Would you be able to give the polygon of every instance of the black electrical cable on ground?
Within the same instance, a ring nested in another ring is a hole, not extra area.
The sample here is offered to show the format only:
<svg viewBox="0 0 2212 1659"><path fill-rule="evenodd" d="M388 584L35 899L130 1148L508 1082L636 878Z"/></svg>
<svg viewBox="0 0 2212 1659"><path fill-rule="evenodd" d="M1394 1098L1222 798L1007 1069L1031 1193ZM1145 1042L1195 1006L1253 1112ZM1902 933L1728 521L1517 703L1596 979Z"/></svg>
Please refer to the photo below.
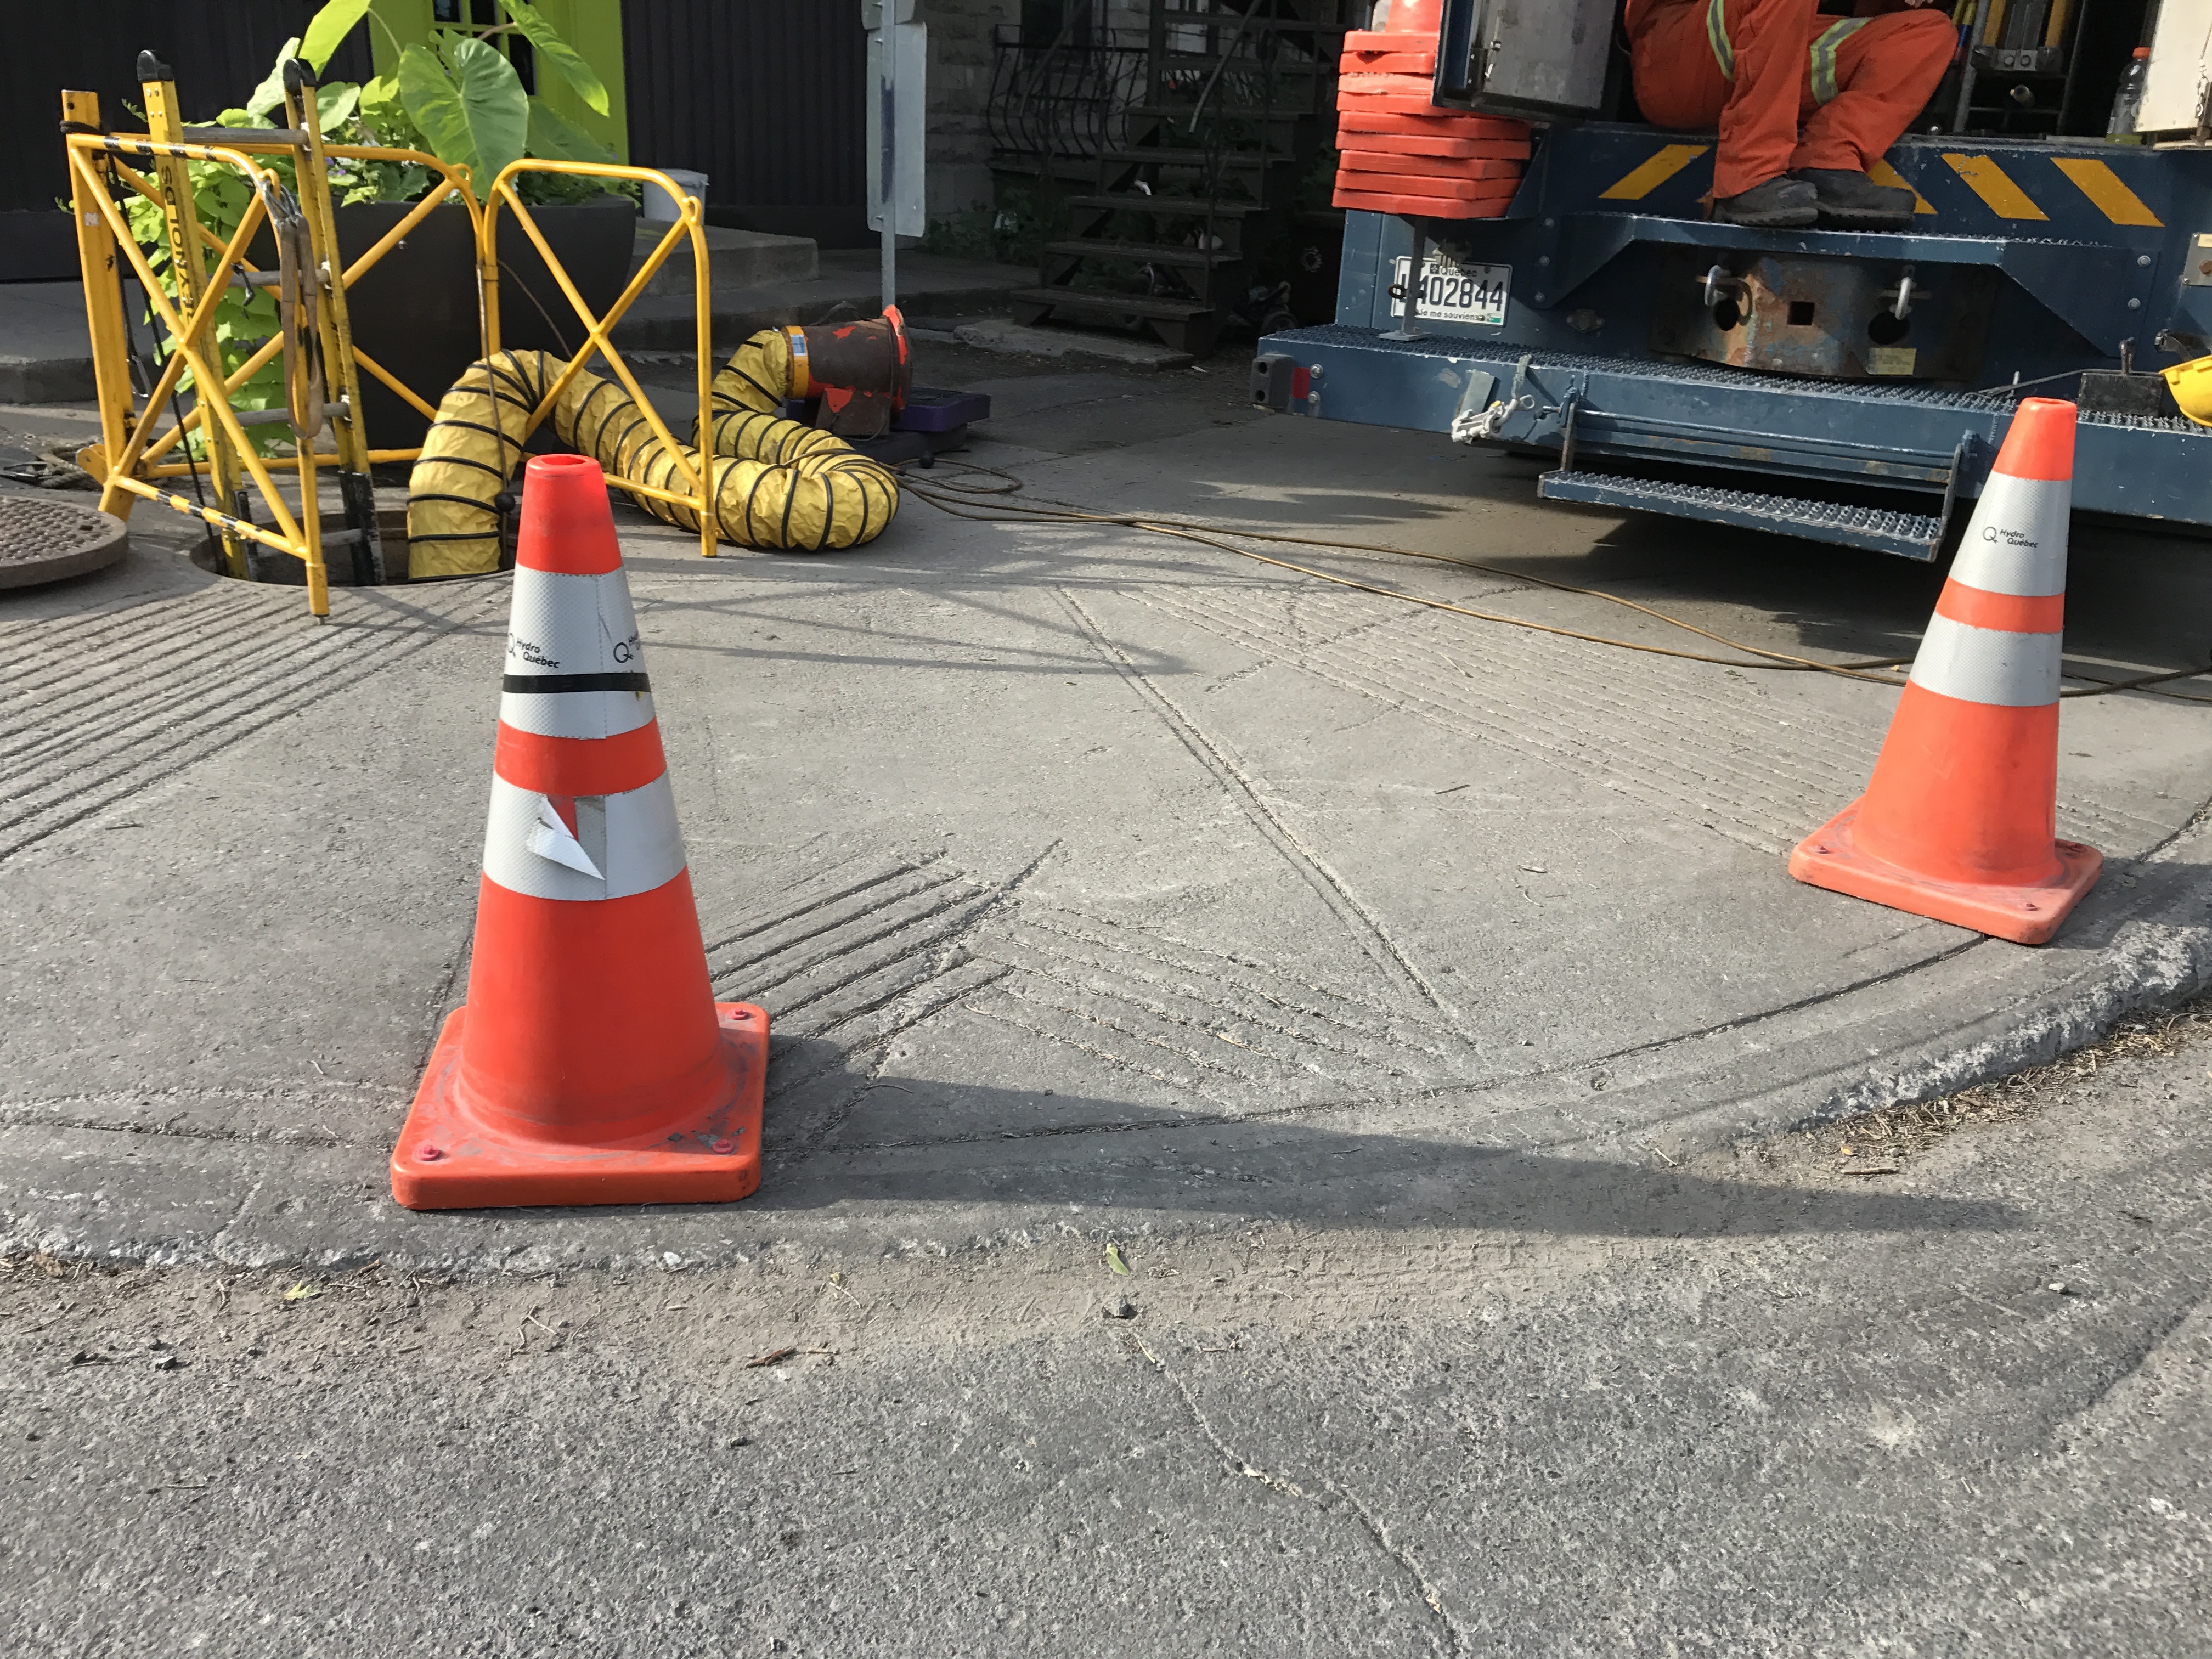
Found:
<svg viewBox="0 0 2212 1659"><path fill-rule="evenodd" d="M1004 499L1024 490L1020 478L998 469L939 457L936 463L1000 481L987 486L951 479L921 484L902 467L905 491L950 515L984 523L1121 526L1200 543L1253 561L1345 587L1480 620L1620 649L1743 670L1821 673L1897 688L1905 683L1900 674L1869 672L1908 665L1911 658L1872 659L1832 663L1757 647L1620 595L1448 555L1314 536L1231 528L1164 516L1102 514L1043 497L1017 504ZM1617 605L1743 654L1741 659L1612 637L1469 607L1323 571L1235 545L1228 538L1429 561ZM2066 678L2092 681L2089 686L2062 690L2061 697L2093 696L2133 690L2184 702L2212 703L2212 697L2153 689L2166 682L2212 673L2212 667L2193 667L2113 681L2072 672Z"/></svg>

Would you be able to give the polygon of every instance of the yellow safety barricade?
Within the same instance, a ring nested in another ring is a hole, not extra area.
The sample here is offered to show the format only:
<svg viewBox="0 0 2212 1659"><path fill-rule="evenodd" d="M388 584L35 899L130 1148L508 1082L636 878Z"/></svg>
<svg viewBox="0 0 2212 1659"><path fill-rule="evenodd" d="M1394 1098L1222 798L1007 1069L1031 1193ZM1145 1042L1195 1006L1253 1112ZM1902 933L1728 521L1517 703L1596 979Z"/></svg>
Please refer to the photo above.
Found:
<svg viewBox="0 0 2212 1659"><path fill-rule="evenodd" d="M702 556L716 556L717 519L712 495L712 466L676 440L609 338L611 331L685 236L690 242L695 275L697 433L709 432L714 365L711 331L711 282L701 204L662 172L638 167L525 158L504 167L486 195L479 230L478 278L485 322L485 356L500 352L498 230L502 205L511 209L588 334L580 348L553 377L522 428L523 441L543 422L596 350L604 356L690 489L687 495L611 474L608 482L637 496L653 498L692 510L698 517ZM679 205L678 216L603 318L594 316L514 188L514 179L530 171L657 184Z"/></svg>
<svg viewBox="0 0 2212 1659"><path fill-rule="evenodd" d="M246 576L249 542L301 560L313 615L329 614L326 551L349 546L356 580L380 581L385 577L369 467L377 463L413 461L420 449L371 449L360 417L360 373L364 369L428 416L433 404L353 346L345 292L437 206L458 200L480 237L483 220L466 170L414 150L323 143L313 76L296 61L285 72L283 129L186 129L178 118L175 85L149 53L140 58L149 131L142 135L105 132L94 94L64 92L64 122L100 416L101 440L79 459L102 483L101 509L126 517L136 499L149 499L208 522L220 533L229 573ZM441 179L373 247L347 265L338 252L326 164L331 157L416 164ZM232 283L278 290L279 331L227 376L210 331L217 303ZM168 343L167 362L141 412L134 399L119 278L125 263L138 279ZM198 222L186 164L196 160L234 167L249 184L252 198L228 244ZM165 295L113 195L118 185L139 192L162 210L179 301ZM277 423L291 428L301 503L295 516L246 434L248 427ZM283 356L286 407L263 412L235 410L229 400L264 364ZM212 507L158 487L157 481L199 473L198 463L167 458L198 434L216 502ZM349 526L339 532L323 531L317 474L335 468ZM196 406L163 430L155 422L189 370ZM257 270L244 252L265 223L278 251L276 272ZM258 158L286 157L293 163L297 193ZM244 508L249 482L271 523L253 523ZM125 158L151 163L149 179ZM491 335L479 294L480 333ZM326 428L334 447L317 448Z"/></svg>

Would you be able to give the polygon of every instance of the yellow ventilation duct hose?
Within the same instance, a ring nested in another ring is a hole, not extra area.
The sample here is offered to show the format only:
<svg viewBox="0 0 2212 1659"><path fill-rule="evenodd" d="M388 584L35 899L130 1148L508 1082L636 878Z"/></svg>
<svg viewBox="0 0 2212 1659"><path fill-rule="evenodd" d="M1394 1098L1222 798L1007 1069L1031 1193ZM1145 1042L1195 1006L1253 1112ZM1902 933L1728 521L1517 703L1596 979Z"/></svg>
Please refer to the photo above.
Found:
<svg viewBox="0 0 2212 1659"><path fill-rule="evenodd" d="M780 349L787 376L789 344L773 331L746 343L716 380L732 380L728 411L717 396L713 501L720 538L741 546L814 552L860 545L881 534L897 510L896 475L836 437L743 404L736 393L781 402L766 386L754 392L746 380ZM408 519L410 578L488 573L500 565L498 495L522 462L523 426L566 364L540 352L506 352L471 366L443 399L410 477ZM598 460L609 477L676 491L687 488L675 457L655 435L633 398L615 381L580 370L556 402L549 418L559 441ZM699 528L695 510L641 496L639 503L657 518L690 531Z"/></svg>

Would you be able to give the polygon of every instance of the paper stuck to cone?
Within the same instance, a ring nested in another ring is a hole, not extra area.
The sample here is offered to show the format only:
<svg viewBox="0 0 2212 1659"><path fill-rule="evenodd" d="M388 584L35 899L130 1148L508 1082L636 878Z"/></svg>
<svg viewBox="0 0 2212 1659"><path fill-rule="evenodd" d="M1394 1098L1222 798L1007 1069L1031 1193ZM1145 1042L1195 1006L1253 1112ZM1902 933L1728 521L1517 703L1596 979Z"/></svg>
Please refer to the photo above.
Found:
<svg viewBox="0 0 2212 1659"><path fill-rule="evenodd" d="M596 879L605 880L604 874L553 807L549 799L539 797L537 823L531 828L525 843L532 853Z"/></svg>

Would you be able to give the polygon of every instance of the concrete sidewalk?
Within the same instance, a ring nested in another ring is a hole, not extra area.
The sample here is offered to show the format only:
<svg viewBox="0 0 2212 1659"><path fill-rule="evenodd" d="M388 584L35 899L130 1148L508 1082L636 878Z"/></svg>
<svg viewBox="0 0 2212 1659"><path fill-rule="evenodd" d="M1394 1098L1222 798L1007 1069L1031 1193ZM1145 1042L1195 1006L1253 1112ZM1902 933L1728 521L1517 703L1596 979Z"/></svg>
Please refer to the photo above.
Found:
<svg viewBox="0 0 2212 1659"><path fill-rule="evenodd" d="M464 990L507 593L499 580L342 594L329 625L312 624L296 592L212 580L151 548L108 577L0 601L21 663L7 732L3 1205L14 1240L98 1255L472 1266L729 1260L783 1239L852 1259L999 1244L1072 1227L1174 1233L1251 1221L1412 1225L1495 1199L1498 1153L1516 1153L1514 1202L1536 1215L1591 1162L1674 1158L1803 1119L1936 1093L2081 1042L2124 1011L2200 984L2211 958L2199 811L2212 788L2212 707L2129 694L2066 704L2060 827L2107 853L2107 877L2054 945L2027 951L1790 883L1784 850L1862 787L1896 696L1883 686L1642 655L1425 610L1123 528L979 525L908 499L890 533L851 555L696 559L684 536L628 514L623 534L718 989L765 1002L775 1019L764 1188L729 1209L412 1217L390 1205L382 1165L439 1018ZM989 385L998 416L969 458L1015 472L1035 497L1396 543L1614 590L1755 644L1826 655L1908 656L1936 594L1936 573L1870 554L1535 504L1528 465L1406 434L1252 416L1233 362L1211 374L1052 374L951 349L921 362L932 383ZM2097 672L2197 659L2208 574L2192 544L2084 533L2069 605L2070 661ZM1275 546L1273 555L1529 620L1701 651L1711 644L1607 603L1449 567Z"/></svg>
<svg viewBox="0 0 2212 1659"><path fill-rule="evenodd" d="M1267 1221L1179 1239L1121 1237L1116 1275L1092 1209L1005 1249L859 1261L850 1237L775 1244L718 1269L444 1279L384 1265L347 1274L112 1269L18 1258L0 1272L9 1610L21 1652L379 1659L414 1653L1158 1659L1163 1655L1881 1656L2201 1659L2212 1621L2212 1029L2199 1011L1945 1112L1949 1133L1899 1120L1662 1163L1497 1156L1458 1213L1424 1225L1397 1208L1345 1224Z"/></svg>

